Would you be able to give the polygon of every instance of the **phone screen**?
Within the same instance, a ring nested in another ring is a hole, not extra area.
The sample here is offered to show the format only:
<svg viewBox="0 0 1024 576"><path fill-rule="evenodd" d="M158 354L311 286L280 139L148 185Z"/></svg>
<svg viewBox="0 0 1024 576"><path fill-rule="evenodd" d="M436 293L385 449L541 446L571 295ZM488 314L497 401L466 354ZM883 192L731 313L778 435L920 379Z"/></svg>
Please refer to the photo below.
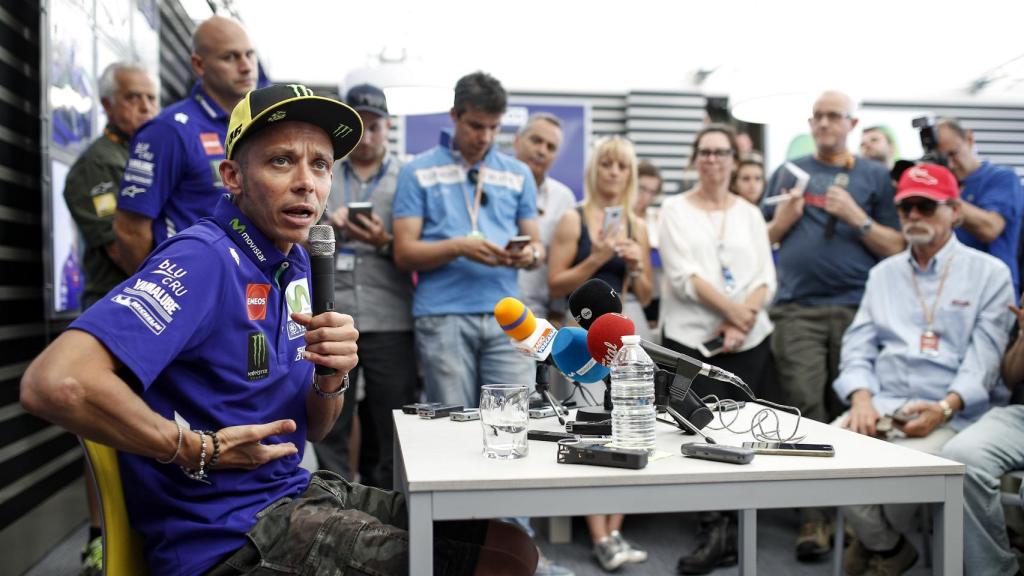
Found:
<svg viewBox="0 0 1024 576"><path fill-rule="evenodd" d="M505 248L506 251L513 252L517 252L521 250L527 246L530 242L530 236L517 236L510 239Z"/></svg>

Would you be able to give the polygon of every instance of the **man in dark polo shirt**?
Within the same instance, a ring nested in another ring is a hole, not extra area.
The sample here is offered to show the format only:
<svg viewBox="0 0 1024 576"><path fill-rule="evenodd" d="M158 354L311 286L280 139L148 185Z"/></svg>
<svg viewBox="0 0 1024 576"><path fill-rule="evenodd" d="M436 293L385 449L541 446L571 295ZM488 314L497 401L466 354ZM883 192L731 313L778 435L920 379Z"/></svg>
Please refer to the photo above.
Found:
<svg viewBox="0 0 1024 576"><path fill-rule="evenodd" d="M118 255L112 224L118 188L128 159L128 143L139 127L158 113L159 109L155 84L147 71L137 63L117 62L108 66L101 75L98 83L101 102L109 122L102 133L79 157L71 167L65 182L64 197L73 218L85 241L83 262L85 277L83 308L87 308L126 278L118 263Z"/></svg>

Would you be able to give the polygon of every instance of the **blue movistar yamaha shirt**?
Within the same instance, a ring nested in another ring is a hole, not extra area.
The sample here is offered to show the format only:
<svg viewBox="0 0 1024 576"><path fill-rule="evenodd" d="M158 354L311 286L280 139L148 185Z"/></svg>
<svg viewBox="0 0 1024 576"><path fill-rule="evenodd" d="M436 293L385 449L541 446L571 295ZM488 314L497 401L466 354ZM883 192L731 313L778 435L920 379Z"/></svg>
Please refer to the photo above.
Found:
<svg viewBox="0 0 1024 576"><path fill-rule="evenodd" d="M152 410L171 420L177 414L195 430L217 430L227 426L264 423L290 418L298 424L293 434L267 438L266 443L291 442L300 449L295 456L274 460L254 470L216 469L209 474L209 484L188 479L176 465L161 465L152 459L120 454L121 471L131 525L145 538L145 552L152 574L202 574L224 556L242 546L260 510L281 497L299 495L308 484L308 473L299 467L307 431L305 401L314 366L298 356L304 347L304 328L290 320L288 310L310 312L307 254L296 245L286 257L227 200L220 201L213 214L159 246L137 272L82 315L71 327L93 334L134 374L138 382L137 391Z"/></svg>
<svg viewBox="0 0 1024 576"><path fill-rule="evenodd" d="M202 218L211 215L223 190L218 167L225 156L224 144L229 115L196 83L188 97L170 106L140 128L129 145L130 152L117 200L118 209L139 214L152 220L153 247Z"/></svg>
<svg viewBox="0 0 1024 576"><path fill-rule="evenodd" d="M393 206L393 218L415 217L423 220L421 239L425 241L438 241L469 234L472 230L469 208L474 199L476 187L470 180L468 171L459 154L447 146L437 146L421 154L403 167L399 175ZM498 301L507 296L518 294L517 270L510 267L491 267L460 257L436 269L420 271L413 301L414 317L448 314L490 314ZM518 220L536 218L536 186L533 176L525 164L492 148L477 167L482 178L486 202L480 206L478 228L487 240L501 247L518 234Z"/></svg>

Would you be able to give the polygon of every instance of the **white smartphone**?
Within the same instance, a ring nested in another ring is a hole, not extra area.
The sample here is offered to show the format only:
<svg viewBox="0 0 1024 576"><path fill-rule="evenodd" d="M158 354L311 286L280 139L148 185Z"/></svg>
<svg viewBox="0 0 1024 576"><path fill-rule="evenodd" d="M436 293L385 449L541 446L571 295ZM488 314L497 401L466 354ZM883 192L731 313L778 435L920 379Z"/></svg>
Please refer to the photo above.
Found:
<svg viewBox="0 0 1024 576"><path fill-rule="evenodd" d="M603 235L607 237L617 232L623 217L623 206L609 206L604 209Z"/></svg>

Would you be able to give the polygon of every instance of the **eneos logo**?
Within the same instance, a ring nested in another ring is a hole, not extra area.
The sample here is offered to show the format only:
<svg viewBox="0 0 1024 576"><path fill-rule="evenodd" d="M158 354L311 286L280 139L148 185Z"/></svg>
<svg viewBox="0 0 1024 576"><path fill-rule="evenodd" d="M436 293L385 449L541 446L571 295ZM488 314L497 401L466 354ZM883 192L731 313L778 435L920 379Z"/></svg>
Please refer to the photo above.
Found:
<svg viewBox="0 0 1024 576"><path fill-rule="evenodd" d="M266 316L266 310L270 288L270 284L255 284L249 283L246 289L246 306L249 320L263 320Z"/></svg>

